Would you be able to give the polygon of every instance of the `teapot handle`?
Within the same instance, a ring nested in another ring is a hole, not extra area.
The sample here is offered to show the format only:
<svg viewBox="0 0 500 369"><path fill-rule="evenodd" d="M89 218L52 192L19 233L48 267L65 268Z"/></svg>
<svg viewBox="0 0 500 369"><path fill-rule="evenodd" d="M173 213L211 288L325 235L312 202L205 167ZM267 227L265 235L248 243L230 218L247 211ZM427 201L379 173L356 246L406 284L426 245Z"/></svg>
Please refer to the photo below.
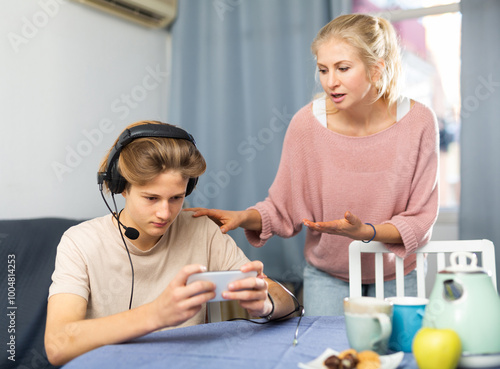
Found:
<svg viewBox="0 0 500 369"><path fill-rule="evenodd" d="M477 257L475 253L473 253L465 251L455 251L457 252L453 252L450 256L450 261L451 265L453 268L458 267L477 267ZM468 265L466 258L470 259L470 265Z"/></svg>

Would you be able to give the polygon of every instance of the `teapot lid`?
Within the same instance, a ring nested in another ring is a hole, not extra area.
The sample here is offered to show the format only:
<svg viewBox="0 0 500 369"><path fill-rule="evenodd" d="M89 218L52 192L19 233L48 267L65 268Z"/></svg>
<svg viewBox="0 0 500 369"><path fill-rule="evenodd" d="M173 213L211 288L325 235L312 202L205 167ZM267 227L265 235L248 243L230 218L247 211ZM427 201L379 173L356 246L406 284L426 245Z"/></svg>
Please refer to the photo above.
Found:
<svg viewBox="0 0 500 369"><path fill-rule="evenodd" d="M482 273L487 274L485 270L477 265L477 257L475 253L468 252L464 251L453 252L450 256L450 261L451 265L439 273ZM466 260L469 259L470 263Z"/></svg>

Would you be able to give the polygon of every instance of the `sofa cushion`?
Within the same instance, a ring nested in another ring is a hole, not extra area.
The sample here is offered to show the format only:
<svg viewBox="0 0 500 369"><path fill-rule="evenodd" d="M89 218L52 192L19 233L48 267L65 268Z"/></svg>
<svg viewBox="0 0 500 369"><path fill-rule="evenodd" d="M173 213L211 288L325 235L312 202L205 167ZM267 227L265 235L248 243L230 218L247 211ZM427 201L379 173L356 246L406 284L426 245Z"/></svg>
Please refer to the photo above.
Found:
<svg viewBox="0 0 500 369"><path fill-rule="evenodd" d="M0 342L8 347L0 357L0 368L55 368L47 361L44 345L44 337L48 291L51 281L51 276L54 269L57 246L64 231L70 227L81 222L80 220L57 218L38 218L40 219L0 220L0 281L2 285L0 289L0 303L4 306L2 315L0 331Z"/></svg>

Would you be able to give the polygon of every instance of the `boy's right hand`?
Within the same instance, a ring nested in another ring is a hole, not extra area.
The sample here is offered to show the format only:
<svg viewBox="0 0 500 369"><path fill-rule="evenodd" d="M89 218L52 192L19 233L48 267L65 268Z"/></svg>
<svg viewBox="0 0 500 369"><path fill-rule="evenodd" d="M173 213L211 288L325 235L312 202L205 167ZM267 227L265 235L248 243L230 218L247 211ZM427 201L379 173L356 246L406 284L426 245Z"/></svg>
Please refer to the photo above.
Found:
<svg viewBox="0 0 500 369"><path fill-rule="evenodd" d="M154 314L157 318L157 324L159 328L173 327L183 323L198 313L201 309L203 304L215 297L215 284L209 281L198 281L186 285L187 280L190 275L206 271L206 267L198 264L185 265L172 280L159 297L153 301Z"/></svg>

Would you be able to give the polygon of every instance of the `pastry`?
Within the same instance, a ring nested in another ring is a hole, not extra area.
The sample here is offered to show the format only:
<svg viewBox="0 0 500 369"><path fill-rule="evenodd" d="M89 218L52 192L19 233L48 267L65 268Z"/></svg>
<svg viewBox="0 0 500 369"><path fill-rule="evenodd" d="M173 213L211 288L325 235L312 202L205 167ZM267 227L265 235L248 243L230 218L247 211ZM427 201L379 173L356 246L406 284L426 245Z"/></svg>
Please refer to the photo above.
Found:
<svg viewBox="0 0 500 369"><path fill-rule="evenodd" d="M376 352L372 351L363 351L358 353L358 357L359 363L357 367L357 369L376 369L380 368L381 364L379 355Z"/></svg>
<svg viewBox="0 0 500 369"><path fill-rule="evenodd" d="M341 352L337 355L333 355L329 357L324 361L324 365L329 369L379 369L381 364L379 355L373 351L366 351L358 352L353 349L349 349Z"/></svg>

